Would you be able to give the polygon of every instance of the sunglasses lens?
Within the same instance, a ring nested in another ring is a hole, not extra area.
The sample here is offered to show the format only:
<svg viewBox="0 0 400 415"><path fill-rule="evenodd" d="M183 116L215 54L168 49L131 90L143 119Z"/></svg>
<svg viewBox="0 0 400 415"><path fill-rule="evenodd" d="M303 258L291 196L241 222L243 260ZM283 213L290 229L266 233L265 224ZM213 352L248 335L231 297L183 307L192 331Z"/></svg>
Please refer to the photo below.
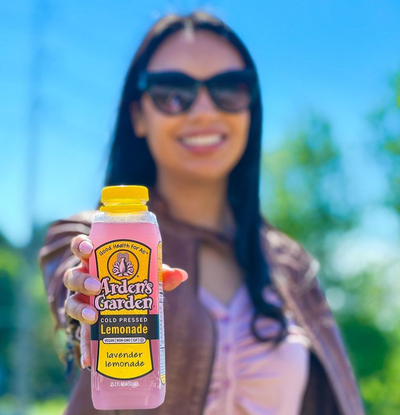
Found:
<svg viewBox="0 0 400 415"><path fill-rule="evenodd" d="M165 72L161 73L148 73L147 84L145 88L150 95L154 103L159 110L165 113L173 115L183 112L189 109L196 97L198 86L197 81L183 73L175 72ZM254 96L257 89L257 82L255 72L246 70L229 71L215 76L205 82L208 88L211 96L216 105L221 109L228 112L238 112L250 108Z"/></svg>
<svg viewBox="0 0 400 415"><path fill-rule="evenodd" d="M169 114L177 114L185 110L190 106L194 99L196 91L193 84L191 83L184 77L166 74L154 79L148 89L148 91L153 100L154 104L162 111Z"/></svg>
<svg viewBox="0 0 400 415"><path fill-rule="evenodd" d="M252 96L256 80L254 76L247 76L243 73L236 72L231 72L215 78L210 87L210 91L217 105L222 109L229 112L236 112L241 111L250 107L252 99Z"/></svg>

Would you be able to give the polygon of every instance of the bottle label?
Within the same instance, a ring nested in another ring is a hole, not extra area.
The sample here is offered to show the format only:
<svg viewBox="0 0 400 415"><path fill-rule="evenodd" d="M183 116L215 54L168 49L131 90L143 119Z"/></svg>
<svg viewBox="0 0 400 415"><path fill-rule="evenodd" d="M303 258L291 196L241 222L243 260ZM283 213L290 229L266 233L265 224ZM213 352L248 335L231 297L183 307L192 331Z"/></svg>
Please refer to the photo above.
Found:
<svg viewBox="0 0 400 415"><path fill-rule="evenodd" d="M165 352L164 329L164 301L163 286L162 263L162 242L160 241L157 248L158 258L158 270L159 270L158 274L159 294L159 316L160 326L159 324L160 330L160 379L163 385L166 383Z"/></svg>
<svg viewBox="0 0 400 415"><path fill-rule="evenodd" d="M96 248L94 253L97 275L101 283L101 292L94 299L94 305L100 314L97 323L91 326L91 340L98 340L97 362L95 370L104 376L115 379L135 379L148 374L153 370L153 363L151 347L151 339L159 339L159 314L149 314L153 308L154 298L154 291L159 289L150 280L150 270L151 248L140 242L126 239L110 241Z"/></svg>

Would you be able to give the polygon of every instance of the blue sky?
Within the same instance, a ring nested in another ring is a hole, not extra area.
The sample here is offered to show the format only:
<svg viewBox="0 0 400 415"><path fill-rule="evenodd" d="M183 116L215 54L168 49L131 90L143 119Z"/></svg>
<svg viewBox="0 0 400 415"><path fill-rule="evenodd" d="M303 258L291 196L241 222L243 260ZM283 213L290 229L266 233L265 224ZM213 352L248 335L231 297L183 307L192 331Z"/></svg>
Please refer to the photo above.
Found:
<svg viewBox="0 0 400 415"><path fill-rule="evenodd" d="M389 79L400 69L400 2L396 0L364 1L336 0L280 1L254 0L250 2L218 1L106 1L14 0L0 3L0 86L3 98L0 103L0 138L3 150L0 154L0 193L2 200L0 207L0 230L16 245L24 244L29 236L32 219L41 224L94 207L103 183L107 150L123 80L131 58L148 27L160 16L171 11L186 13L195 8L203 8L224 19L242 38L252 53L260 74L264 106L264 147L268 152L277 147L308 111L316 111L332 123L335 136L345 154L359 201L372 204L379 199L383 186L379 172L370 162L366 173L368 129L366 116L387 99ZM369 176L370 190L364 194L361 189L367 172ZM34 151L30 150L29 142L34 137L36 141Z"/></svg>

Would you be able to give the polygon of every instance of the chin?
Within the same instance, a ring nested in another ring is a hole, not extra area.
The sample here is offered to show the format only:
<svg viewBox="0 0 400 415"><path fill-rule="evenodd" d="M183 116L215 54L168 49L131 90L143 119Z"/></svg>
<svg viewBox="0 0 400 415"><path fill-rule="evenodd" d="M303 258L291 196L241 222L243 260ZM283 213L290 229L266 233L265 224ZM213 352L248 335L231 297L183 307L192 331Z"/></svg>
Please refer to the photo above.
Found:
<svg viewBox="0 0 400 415"><path fill-rule="evenodd" d="M205 168L200 169L188 169L181 173L182 177L184 177L188 180L195 182L207 182L205 181L214 182L223 180L227 180L232 169L221 169Z"/></svg>

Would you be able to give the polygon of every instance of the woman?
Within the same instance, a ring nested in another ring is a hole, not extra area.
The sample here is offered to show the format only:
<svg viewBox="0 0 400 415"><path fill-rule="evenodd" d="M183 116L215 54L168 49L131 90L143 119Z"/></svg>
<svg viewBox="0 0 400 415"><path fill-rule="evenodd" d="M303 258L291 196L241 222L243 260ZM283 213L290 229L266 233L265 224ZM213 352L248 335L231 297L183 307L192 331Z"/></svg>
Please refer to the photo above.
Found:
<svg viewBox="0 0 400 415"><path fill-rule="evenodd" d="M145 412L151 414L189 414L360 415L364 414L357 388L337 328L316 280L317 262L299 245L260 217L259 188L261 141L261 100L255 65L246 48L234 32L219 20L198 11L187 17L167 16L154 25L140 46L127 75L119 110L105 185L130 184L146 185L150 190L149 209L157 215L163 239L163 258L168 265L163 268L166 293L165 312L167 391L165 403L161 407ZM88 295L98 292L98 283L87 274L87 260L93 250L88 235L94 212L83 212L67 220L58 221L50 227L40 258L51 306L60 326L76 327L77 321L81 323L81 368L90 364L89 327L97 318L97 311L88 304ZM90 372L82 370L66 410L67 414L95 414L90 397ZM145 411L109 411L113 413L141 414Z"/></svg>

